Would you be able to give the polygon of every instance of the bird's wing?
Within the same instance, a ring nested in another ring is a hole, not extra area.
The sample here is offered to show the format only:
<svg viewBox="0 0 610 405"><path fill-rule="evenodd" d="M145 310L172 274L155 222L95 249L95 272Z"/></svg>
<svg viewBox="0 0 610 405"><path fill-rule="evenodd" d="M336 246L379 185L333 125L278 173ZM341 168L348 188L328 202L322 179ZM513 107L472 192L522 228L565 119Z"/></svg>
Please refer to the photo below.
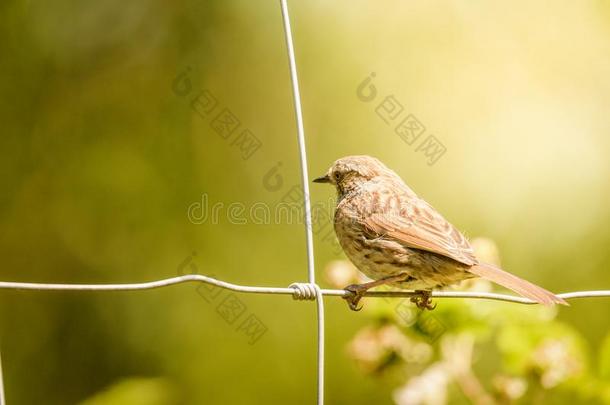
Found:
<svg viewBox="0 0 610 405"><path fill-rule="evenodd" d="M375 212L363 218L366 228L378 235L391 238L412 248L433 252L447 257L470 266L475 265L478 261L467 239L452 225L439 214L434 208L424 201L416 197L411 199L399 210L388 210L391 212Z"/></svg>

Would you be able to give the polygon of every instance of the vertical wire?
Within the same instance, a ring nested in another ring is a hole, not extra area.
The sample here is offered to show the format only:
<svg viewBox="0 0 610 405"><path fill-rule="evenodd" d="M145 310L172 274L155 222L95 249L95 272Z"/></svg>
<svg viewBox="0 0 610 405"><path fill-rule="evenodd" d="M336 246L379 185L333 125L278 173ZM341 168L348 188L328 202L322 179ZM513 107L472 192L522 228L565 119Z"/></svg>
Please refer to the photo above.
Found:
<svg viewBox="0 0 610 405"><path fill-rule="evenodd" d="M286 0L280 0L281 4L285 35L288 53L291 79L294 102L294 108L296 117L298 142L300 157L301 174L302 186L304 195L303 200L305 212L306 237L307 249L308 273L309 283L315 283L313 243L311 212L308 175L307 161L304 130L302 115L302 111L296 64L293 44L291 27Z"/></svg>
<svg viewBox="0 0 610 405"><path fill-rule="evenodd" d="M325 329L324 308L323 295L319 287L316 284L317 306L318 332L318 379L317 402L318 405L324 405L324 372L325 368L324 361L325 345L324 347L325 335Z"/></svg>
<svg viewBox="0 0 610 405"><path fill-rule="evenodd" d="M285 38L287 46L296 120L297 124L297 133L300 158L302 187L304 196L303 199L305 214L306 239L308 271L308 277L309 283L315 286L317 299L318 341L318 368L317 391L317 405L323 405L324 401L324 330L325 326L324 315L323 296L319 288L315 283L314 258L312 224L307 162L304 129L297 72L289 14L286 0L280 0L284 28Z"/></svg>

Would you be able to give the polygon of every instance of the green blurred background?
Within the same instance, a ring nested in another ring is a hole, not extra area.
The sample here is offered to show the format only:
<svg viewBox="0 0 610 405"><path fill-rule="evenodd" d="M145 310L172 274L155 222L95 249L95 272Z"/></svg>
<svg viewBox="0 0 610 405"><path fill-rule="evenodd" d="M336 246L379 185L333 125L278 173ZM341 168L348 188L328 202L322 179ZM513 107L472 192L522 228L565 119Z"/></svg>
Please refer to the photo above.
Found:
<svg viewBox="0 0 610 405"><path fill-rule="evenodd" d="M282 286L307 278L303 225L283 223L238 225L221 216L218 223L192 223L186 211L206 193L210 203L276 204L300 179L294 117L279 5L277 1L74 1L4 0L0 5L0 278L15 281L108 283L142 281L174 276L189 256L199 272L240 284ZM610 123L610 4L604 1L513 2L421 1L294 1L290 2L305 121L310 174L321 175L336 158L351 154L370 154L381 159L468 236L486 236L498 242L505 268L557 292L610 288L610 165L608 158ZM207 302L192 284L152 291L120 293L0 292L0 339L8 404L75 404L113 386L86 404L143 404L312 403L315 398L315 306L282 296L239 295L247 314L256 314L268 331L254 344L216 311L220 301ZM345 344L368 320L331 297L327 305L327 401L334 404L389 403L391 387L364 377L346 355ZM374 111L385 95L392 95L446 146L446 153L432 166L415 146L407 145ZM577 328L595 349L608 330L609 299L589 299L561 309L559 318ZM263 145L247 160L238 147L214 132L210 123L222 108L229 108ZM207 89L219 102L213 114L202 118L189 103L200 89ZM319 279L328 261L344 257L316 235L316 265ZM373 71L379 96L367 104L356 96L356 87ZM187 69L192 91L184 97L175 91L174 79ZM263 178L280 162L281 188L270 188ZM334 196L329 187L313 186L313 201L325 201Z"/></svg>

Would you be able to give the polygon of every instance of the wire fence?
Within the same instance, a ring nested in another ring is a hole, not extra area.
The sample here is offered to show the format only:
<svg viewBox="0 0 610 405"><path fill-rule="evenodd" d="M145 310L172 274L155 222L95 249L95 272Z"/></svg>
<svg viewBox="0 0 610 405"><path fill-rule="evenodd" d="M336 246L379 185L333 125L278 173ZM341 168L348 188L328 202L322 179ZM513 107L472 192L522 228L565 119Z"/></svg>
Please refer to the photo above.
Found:
<svg viewBox="0 0 610 405"><path fill-rule="evenodd" d="M17 290L60 291L129 291L150 290L162 288L185 283L202 283L241 293L288 295L297 300L316 300L318 304L318 380L317 403L323 404L324 396L324 316L322 303L324 296L339 297L348 297L353 293L343 289L323 289L314 283L294 283L287 287L250 286L235 284L198 274L194 274L138 283L104 284L68 284L48 283L0 282L0 289ZM537 304L536 302L523 297L506 294L483 292L433 291L431 296L435 298L446 298L479 299L501 301L522 304ZM563 293L556 295L566 300L581 298L610 297L610 290L595 290ZM364 293L364 297L378 297L404 298L420 295L413 291L397 290L399 291L368 291ZM0 405L4 404L4 394L2 376L2 366L0 361Z"/></svg>
<svg viewBox="0 0 610 405"><path fill-rule="evenodd" d="M305 217L305 223L307 258L308 277L309 285L300 284L295 286L295 291L301 291L308 294L308 298L313 298L314 292L317 305L317 361L318 365L317 388L317 404L322 405L324 401L324 338L325 328L323 296L320 289L315 282L314 256L312 222L311 207L309 191L309 181L304 129L296 62L289 13L286 0L280 0L285 38L286 42L294 103L301 171L301 176Z"/></svg>
<svg viewBox="0 0 610 405"><path fill-rule="evenodd" d="M293 94L301 170L306 239L308 283L293 283L287 287L248 286L235 284L198 274L187 275L145 282L113 284L73 284L14 282L0 281L0 289L15 290L59 291L132 291L157 289L184 283L202 283L241 293L290 295L297 300L315 300L317 304L317 405L324 405L324 342L325 330L323 296L347 298L354 293L341 289L322 289L315 282L314 258L311 207L309 192L309 183L304 129L296 64L289 14L286 0L280 0ZM536 302L523 297L505 294L482 292L432 291L431 296L437 298L483 299L523 304L536 304ZM581 298L610 297L610 290L565 292L556 295L566 300ZM402 290L398 291L366 291L362 296L369 297L387 297L400 298L418 296L418 292ZM0 405L5 405L4 382L2 370L2 361L0 357Z"/></svg>
<svg viewBox="0 0 610 405"><path fill-rule="evenodd" d="M151 290L186 283L203 283L240 293L289 295L298 300L317 300L317 291L311 289L310 283L294 283L287 287L250 286L235 284L198 274L192 274L145 282L112 284L81 284L10 282L0 282L0 289L15 290L62 291L126 291ZM531 305L539 303L523 297L508 294L485 292L461 291L431 291L431 297L444 299L449 298L474 299L489 300ZM592 290L588 291L567 292L555 295L566 300L582 298L610 297L610 290ZM377 298L381 297L402 298L422 295L414 291L404 290L372 291L363 292L363 296ZM349 297L353 292L343 289L324 289L317 287L321 296Z"/></svg>

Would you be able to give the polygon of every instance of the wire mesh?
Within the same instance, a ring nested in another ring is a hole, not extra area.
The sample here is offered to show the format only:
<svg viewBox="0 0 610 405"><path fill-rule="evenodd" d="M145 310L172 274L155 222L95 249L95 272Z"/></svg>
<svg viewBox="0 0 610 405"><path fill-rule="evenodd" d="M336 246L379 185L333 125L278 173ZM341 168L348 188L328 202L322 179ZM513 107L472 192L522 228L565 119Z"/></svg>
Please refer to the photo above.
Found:
<svg viewBox="0 0 610 405"><path fill-rule="evenodd" d="M305 137L296 62L289 14L286 0L280 0L280 4L287 50L295 113L301 172L305 221L308 283L294 283L287 287L248 286L235 284L198 274L189 275L136 283L106 284L86 284L32 283L0 281L0 289L50 291L132 291L157 289L184 283L203 283L242 293L291 295L295 300L315 300L317 304L317 325L318 329L317 356L318 369L317 388L317 404L324 404L324 341L325 329L323 296L348 297L352 292L340 289L322 289L315 282L313 238ZM435 291L430 296L438 298L482 299L524 304L537 304L535 302L523 297L497 293L479 292ZM610 297L610 290L570 292L556 295L566 300L581 298ZM368 291L362 294L366 297L412 297L420 294L413 291ZM5 405L4 382L2 368L2 361L0 357L0 405Z"/></svg>
<svg viewBox="0 0 610 405"><path fill-rule="evenodd" d="M280 0L285 38L286 42L294 103L295 116L297 125L297 134L299 150L301 171L301 176L303 195L303 202L305 214L305 224L308 274L308 279L310 286L314 289L317 303L317 367L318 371L317 382L317 401L318 405L324 404L324 335L325 329L323 297L315 281L314 257L312 223L311 208L309 190L309 184L305 138L297 70L289 13L286 0Z"/></svg>

